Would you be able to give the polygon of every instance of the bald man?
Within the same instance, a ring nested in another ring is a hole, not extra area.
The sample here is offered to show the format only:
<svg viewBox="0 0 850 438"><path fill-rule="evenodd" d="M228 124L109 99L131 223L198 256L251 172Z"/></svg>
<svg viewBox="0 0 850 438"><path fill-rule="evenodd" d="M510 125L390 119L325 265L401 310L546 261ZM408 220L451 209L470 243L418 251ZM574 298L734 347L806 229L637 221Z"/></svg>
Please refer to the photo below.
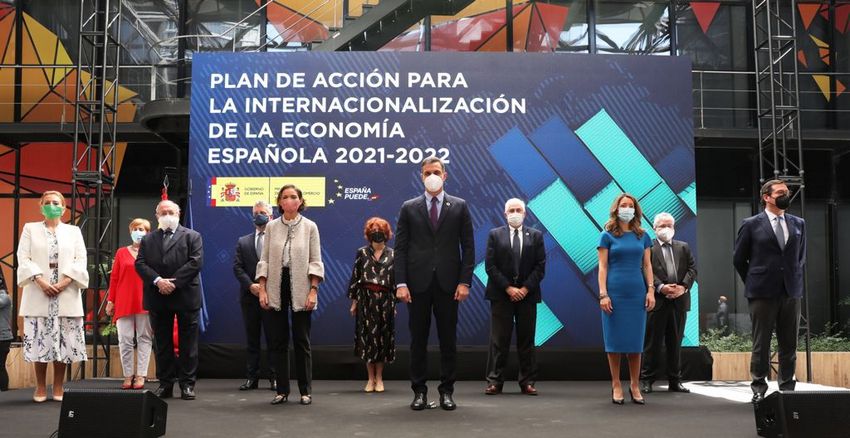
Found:
<svg viewBox="0 0 850 438"><path fill-rule="evenodd" d="M198 345L201 296L199 275L203 261L202 239L199 233L179 225L180 209L176 203L167 200L159 203L155 209L160 229L143 237L135 264L136 269L142 280L144 289L143 306L149 313L150 321L156 337L156 372L160 385L154 393L161 398L172 398L174 382L179 382L182 400L195 400L194 390L198 365ZM178 324L179 358L175 357L173 341L173 322L176 315Z"/></svg>

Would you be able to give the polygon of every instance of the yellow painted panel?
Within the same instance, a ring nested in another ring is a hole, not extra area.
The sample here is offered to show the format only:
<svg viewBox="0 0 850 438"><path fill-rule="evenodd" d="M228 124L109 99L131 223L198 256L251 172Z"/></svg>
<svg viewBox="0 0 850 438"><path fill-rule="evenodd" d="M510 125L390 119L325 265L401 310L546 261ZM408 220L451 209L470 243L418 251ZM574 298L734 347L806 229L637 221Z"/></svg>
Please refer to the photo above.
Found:
<svg viewBox="0 0 850 438"><path fill-rule="evenodd" d="M812 77L815 81L827 101L831 100L830 99L830 93L831 89L829 76L825 75L813 75Z"/></svg>

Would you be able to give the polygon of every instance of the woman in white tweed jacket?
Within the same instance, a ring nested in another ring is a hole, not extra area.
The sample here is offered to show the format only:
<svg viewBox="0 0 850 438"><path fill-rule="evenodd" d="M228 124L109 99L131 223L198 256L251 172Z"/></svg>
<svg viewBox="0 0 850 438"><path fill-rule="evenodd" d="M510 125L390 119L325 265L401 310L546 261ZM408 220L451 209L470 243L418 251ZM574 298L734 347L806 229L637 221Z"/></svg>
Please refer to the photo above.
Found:
<svg viewBox="0 0 850 438"><path fill-rule="evenodd" d="M310 340L311 315L317 304L319 283L324 279L324 268L321 259L320 238L316 224L299 213L306 207L301 190L293 185L285 185L279 191L277 200L282 216L266 225L260 261L257 266L256 277L260 286L259 297L260 305L272 313L272 327L267 334L270 338L271 358L275 365L277 380L277 393L271 403L278 404L287 401L290 390L288 349L290 326L288 309L291 309L292 324L291 329L295 355L296 375L301 396L300 403L308 406L312 401L311 394L312 366Z"/></svg>

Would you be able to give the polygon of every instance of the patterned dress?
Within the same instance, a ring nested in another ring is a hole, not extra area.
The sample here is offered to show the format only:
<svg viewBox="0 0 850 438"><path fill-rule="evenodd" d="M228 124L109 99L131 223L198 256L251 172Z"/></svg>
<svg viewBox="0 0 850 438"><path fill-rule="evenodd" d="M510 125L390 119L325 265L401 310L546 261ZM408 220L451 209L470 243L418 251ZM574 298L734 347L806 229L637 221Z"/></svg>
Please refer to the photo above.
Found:
<svg viewBox="0 0 850 438"><path fill-rule="evenodd" d="M48 317L25 317L23 342L25 362L62 362L67 364L87 360L83 317L59 317L59 308L58 295L49 298ZM58 266L59 244L55 233L45 228L47 237L49 262L51 266ZM51 285L59 282L59 275L58 268L52 268L45 275Z"/></svg>
<svg viewBox="0 0 850 438"><path fill-rule="evenodd" d="M392 363L395 358L395 308L396 300L394 290L395 286L393 269L394 255L392 248L386 247L383 251L379 260L375 260L372 245L358 249L350 282L348 295L350 299L357 301L355 332L355 355L366 361Z"/></svg>

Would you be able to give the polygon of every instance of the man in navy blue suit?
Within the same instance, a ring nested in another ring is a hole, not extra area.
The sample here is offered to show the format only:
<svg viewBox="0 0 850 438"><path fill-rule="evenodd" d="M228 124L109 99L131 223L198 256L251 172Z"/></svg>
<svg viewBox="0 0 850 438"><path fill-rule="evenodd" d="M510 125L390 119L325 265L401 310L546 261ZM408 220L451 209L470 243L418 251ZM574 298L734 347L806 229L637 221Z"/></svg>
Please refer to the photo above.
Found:
<svg viewBox="0 0 850 438"><path fill-rule="evenodd" d="M770 364L770 342L774 328L777 334L779 366L778 381L780 390L795 390L796 351L804 283L804 274L806 246L805 221L801 218L785 213L790 204L791 198L787 185L782 180L769 180L761 188L761 204L766 208L762 213L744 220L739 230L734 249L733 264L744 283L752 325L753 343L750 370L752 378L753 404L762 401L768 388L766 380Z"/></svg>
<svg viewBox="0 0 850 438"><path fill-rule="evenodd" d="M266 201L256 201L252 209L252 221L254 225L254 231L239 238L236 247L233 268L234 275L240 284L240 291L239 295L246 335L247 351L246 381L238 388L242 390L250 390L258 388L260 365L261 348L260 343L261 331L265 331L267 343L269 339L269 331L272 323L269 312L262 309L259 302L259 285L255 279L257 266L264 244L266 224L272 219L272 212L271 207ZM274 367L269 363L269 378L271 390L276 390L276 380Z"/></svg>
<svg viewBox="0 0 850 438"><path fill-rule="evenodd" d="M454 410L456 405L452 397L456 378L456 330L458 318L458 304L468 297L474 266L474 239L471 215L467 204L463 199L446 194L442 187L447 177L444 164L438 157L428 157L421 164L421 176L426 193L403 203L397 224L394 271L397 284L396 297L402 302L408 303L409 327L411 335L410 360L411 387L414 393L411 409L419 411L428 407L426 378L427 370L427 346L433 312L436 323L440 349L440 406L446 410Z"/></svg>
<svg viewBox="0 0 850 438"><path fill-rule="evenodd" d="M504 381L504 369L507 362L513 328L516 323L517 349L520 364L518 379L521 392L527 395L538 395L535 385L537 370L534 346L537 310L537 305L541 300L540 284L544 277L546 255L542 233L537 229L522 226L526 213L524 201L515 198L507 201L505 207L505 215L508 225L490 229L486 251L485 266L488 277L486 295L491 304L490 346L487 369L487 384L485 395L501 394Z"/></svg>

